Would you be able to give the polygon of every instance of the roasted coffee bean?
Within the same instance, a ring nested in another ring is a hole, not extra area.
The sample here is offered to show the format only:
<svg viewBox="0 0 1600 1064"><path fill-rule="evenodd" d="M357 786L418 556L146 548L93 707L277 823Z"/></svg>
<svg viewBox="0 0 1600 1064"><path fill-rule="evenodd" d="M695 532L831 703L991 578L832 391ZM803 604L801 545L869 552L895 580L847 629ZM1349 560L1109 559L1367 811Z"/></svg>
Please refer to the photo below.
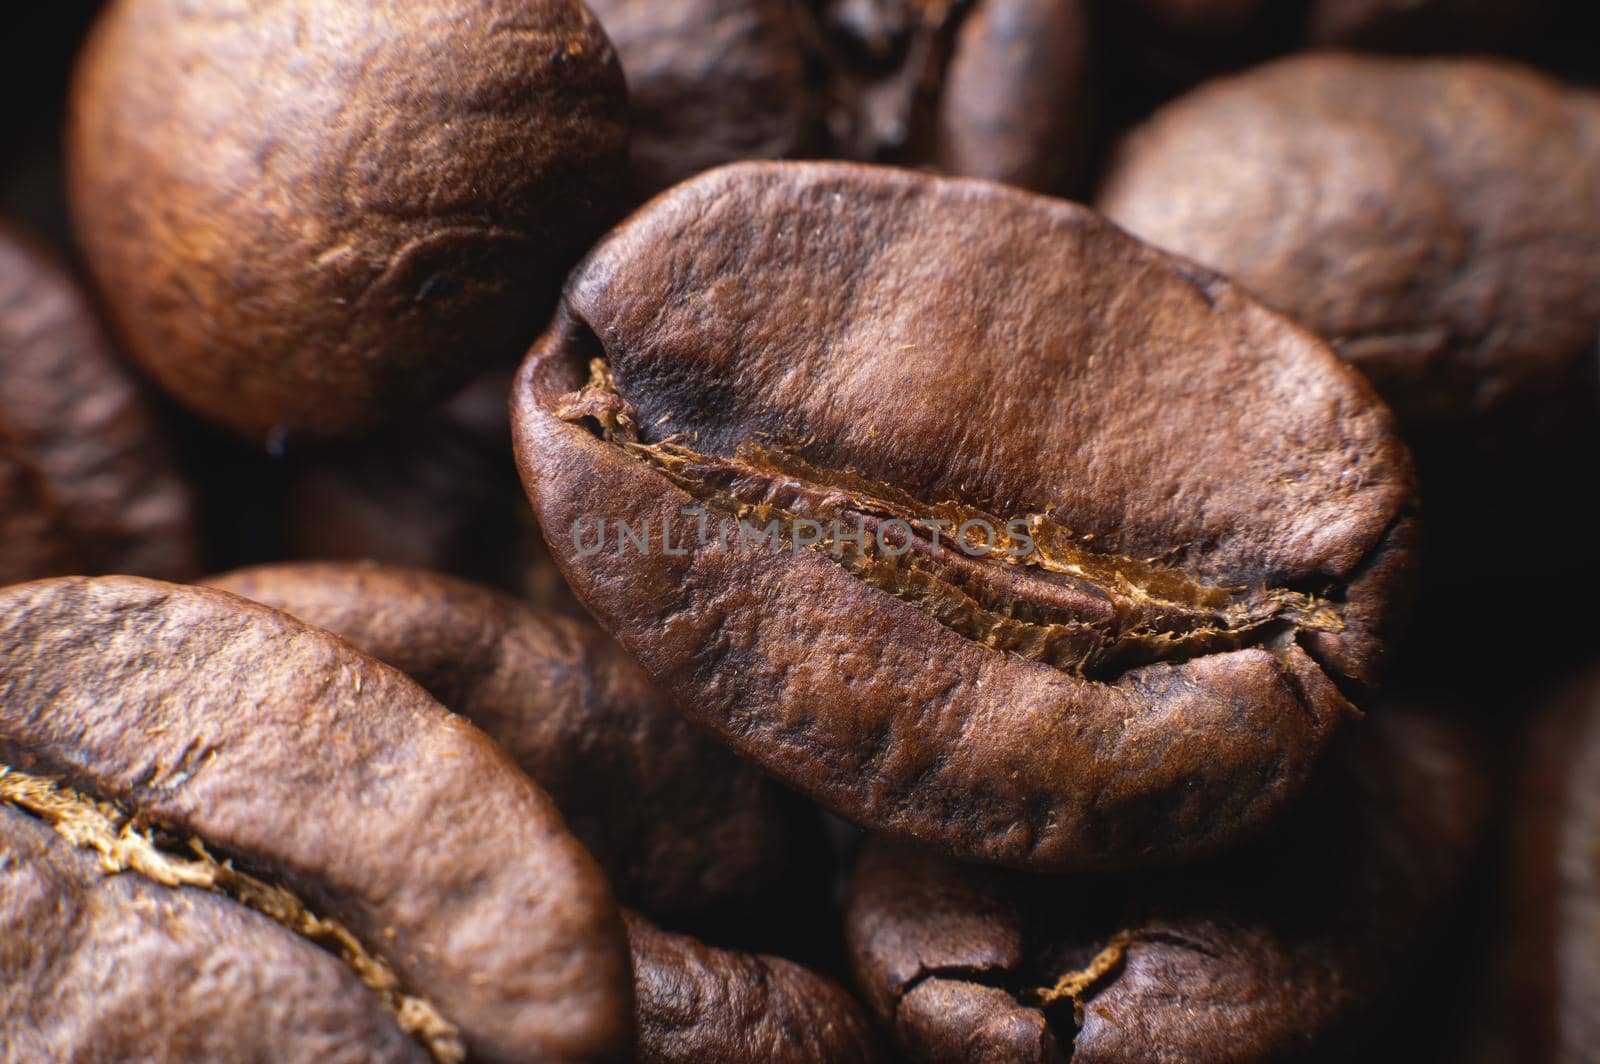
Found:
<svg viewBox="0 0 1600 1064"><path fill-rule="evenodd" d="M196 887L245 906L336 953L440 1060L596 1060L621 1058L629 1044L629 974L622 925L604 878L548 800L489 739L433 701L411 681L327 633L224 592L122 577L56 579L0 590L0 798L15 809L47 821L69 844L97 851L101 868L141 876L167 888ZM99 1004L126 992L105 982L99 954L84 954L94 966L72 966L72 928L58 928L41 946L63 964L54 991L74 1028L99 1021ZM183 1012L185 997L163 996L151 1002L150 1031L179 1033L196 1019ZM7 1015L0 1037L50 1041L50 1030ZM285 979L329 978L295 960ZM35 995L7 999L12 1008L34 1008ZM117 983L144 977L134 968L117 973ZM360 1027L330 1037L362 1038ZM149 934L129 921L126 935ZM356 1021L368 1012L345 1005Z"/></svg>
<svg viewBox="0 0 1600 1064"><path fill-rule="evenodd" d="M789 804L773 782L686 723L618 646L591 623L527 605L505 595L437 574L378 566L309 563L259 567L213 578L209 584L279 609L349 640L363 651L405 672L448 707L458 711L495 740L550 794L573 831L611 874L623 899L654 914L720 906L770 889L786 867Z"/></svg>
<svg viewBox="0 0 1600 1064"><path fill-rule="evenodd" d="M937 168L946 174L987 178L1035 190L1058 193L1071 189L1083 170L1092 111L1087 74L1090 35L1085 5L1077 0L982 0L961 23L939 97L934 157Z"/></svg>
<svg viewBox="0 0 1600 1064"><path fill-rule="evenodd" d="M635 193L638 200L715 165L746 159L777 158L800 154L816 141L817 109L808 76L807 57L790 0L594 0L589 4L616 48L628 83Z"/></svg>
<svg viewBox="0 0 1600 1064"><path fill-rule="evenodd" d="M1084 0L980 0L974 3L903 3L896 0L819 0L798 10L812 14L804 23L822 85L823 109L834 154L853 160L936 166L952 174L1002 180L1042 191L1063 191L1080 172L1090 124L1086 70L1090 38Z"/></svg>
<svg viewBox="0 0 1600 1064"><path fill-rule="evenodd" d="M109 875L99 855L75 845L41 820L0 803L0 1058L10 1061L215 1060L246 1062L406 1061L421 1064L429 1059L422 1046L402 1032L382 1002L338 956L310 943L268 917L202 888L165 885L136 873Z"/></svg>
<svg viewBox="0 0 1600 1064"><path fill-rule="evenodd" d="M1532 1064L1600 1060L1600 864L1594 859L1600 835L1600 670L1592 670L1563 687L1534 718L1530 739L1521 751L1504 898L1506 906L1495 964L1487 981L1482 1026L1468 1059L1485 1064Z"/></svg>
<svg viewBox="0 0 1600 1064"><path fill-rule="evenodd" d="M849 1064L879 1060L876 1038L862 1008L846 991L827 979L782 958L715 948L688 936L665 932L636 914L624 912L633 955L639 1064L744 1064L756 1060L773 1064Z"/></svg>
<svg viewBox="0 0 1600 1064"><path fill-rule="evenodd" d="M1469 733L1445 717L1389 705L1343 749L1333 779L1268 840L1200 867L1120 882L1029 877L962 866L938 857L879 841L869 842L857 869L846 925L856 979L876 1014L911 1060L926 1062L992 1061L1091 1064L1128 1061L1241 1062L1371 1059L1355 1052L1388 996L1403 986L1470 863L1486 810L1484 759Z"/></svg>
<svg viewBox="0 0 1600 1064"><path fill-rule="evenodd" d="M1214 275L1137 243L1086 209L991 185L846 164L751 163L722 168L660 196L601 243L570 280L561 314L526 362L512 399L518 463L553 553L578 596L684 710L746 755L862 826L939 844L962 856L1050 870L1143 865L1208 852L1262 825L1306 782L1327 742L1354 713L1338 687L1372 681L1412 576L1413 492L1408 458L1380 401L1323 344Z"/></svg>
<svg viewBox="0 0 1600 1064"><path fill-rule="evenodd" d="M932 133L934 109L941 72L949 60L953 40L967 5L900 3L890 0L814 0L795 8L810 20L804 25L821 75L824 119L832 152L847 159L908 163L915 155L926 155Z"/></svg>
<svg viewBox="0 0 1600 1064"><path fill-rule="evenodd" d="M1374 381L1421 450L1460 455L1493 438L1595 416L1600 257L1600 96L1572 91L1521 67L1473 60L1419 61L1318 54L1288 59L1204 88L1170 105L1127 139L1108 177L1099 203L1111 218L1152 243L1218 268L1322 335Z"/></svg>
<svg viewBox="0 0 1600 1064"><path fill-rule="evenodd" d="M627 76L634 121L633 154L637 200L721 163L819 154L937 168L947 173L989 178L1043 191L1064 191L1081 176L1092 123L1087 67L1090 36L1084 0L981 0L975 3L903 3L898 0L846 0L809 3L725 0L596 0L594 8L617 46Z"/></svg>
<svg viewBox="0 0 1600 1064"><path fill-rule="evenodd" d="M84 295L54 256L22 231L0 223L0 584L72 572L118 572L185 580L200 568L195 500L175 466L169 442L137 386L116 359Z"/></svg>
<svg viewBox="0 0 1600 1064"><path fill-rule="evenodd" d="M71 196L78 237L118 329L135 357L185 405L252 438L328 436L356 431L444 393L492 360L522 351L549 311L562 275L617 208L626 174L626 93L615 55L592 16L576 0L373 0L307 0L253 5L227 0L115 0L103 15L77 68L68 141Z"/></svg>
<svg viewBox="0 0 1600 1064"><path fill-rule="evenodd" d="M1427 569L1432 586L1469 582L1483 554L1526 534L1529 512L1548 513L1528 562L1542 575L1528 587L1559 611L1564 598L1548 575L1579 565L1599 529L1590 507L1568 504L1567 485L1600 477L1600 291L1592 282L1600 266L1600 95L1574 92L1521 67L1487 62L1398 60L1322 54L1294 58L1209 86L1169 106L1127 140L1108 178L1100 203L1112 218L1148 240L1222 270L1328 339L1390 401L1417 456L1430 519Z"/></svg>

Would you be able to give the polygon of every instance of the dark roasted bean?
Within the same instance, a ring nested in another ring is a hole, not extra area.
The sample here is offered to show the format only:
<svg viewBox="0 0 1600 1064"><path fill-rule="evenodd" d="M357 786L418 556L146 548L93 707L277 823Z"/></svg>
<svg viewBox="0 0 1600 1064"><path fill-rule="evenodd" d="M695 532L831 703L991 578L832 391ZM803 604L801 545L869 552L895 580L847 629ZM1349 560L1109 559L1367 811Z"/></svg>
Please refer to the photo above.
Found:
<svg viewBox="0 0 1600 1064"><path fill-rule="evenodd" d="M0 798L14 809L43 818L69 842L98 851L103 869L141 875L165 886L212 890L336 952L438 1059L525 1060L609 1060L624 1057L630 1036L628 967L621 921L598 867L564 827L553 805L488 738L434 702L413 682L333 636L230 594L130 578L63 578L0 590ZM60 951L65 1024L98 1024L98 1002L119 990L98 985L99 954L84 954L89 967L74 967L71 936L58 929L48 946ZM181 998L159 998L146 1030L176 1038L195 1020ZM0 1024L0 1039L54 1039L49 1028L29 1030L27 998L6 1003L24 1013ZM342 1022L361 1021L368 1012L347 1005ZM332 1037L362 1038L359 1028Z"/></svg>
<svg viewBox="0 0 1600 1064"><path fill-rule="evenodd" d="M133 380L116 359L83 293L55 258L29 236L0 223L0 584L73 572L117 572L169 579L188 579L200 568L194 498L173 464L170 444Z"/></svg>
<svg viewBox="0 0 1600 1064"><path fill-rule="evenodd" d="M1157 245L1219 269L1326 338L1370 379L1396 410L1410 439L1423 450L1468 454L1486 438L1596 415L1597 336L1600 327L1600 95L1572 91L1525 68L1476 60L1400 60L1321 53L1288 59L1206 87L1168 106L1126 140L1099 201L1110 218Z"/></svg>
<svg viewBox="0 0 1600 1064"><path fill-rule="evenodd" d="M614 53L589 11L574 0L306 0L255 5L229 0L115 0L101 16L77 69L68 134L69 182L76 231L103 297L131 354L187 407L252 438L270 440L347 434L441 397L495 358L515 358L543 322L565 270L617 210L626 174L625 87Z"/></svg>
<svg viewBox="0 0 1600 1064"><path fill-rule="evenodd" d="M573 275L558 320L529 357L513 396L517 458L541 525L575 593L687 712L747 755L861 825L937 843L965 857L1057 870L1157 863L1209 851L1263 825L1301 786L1352 709L1339 690L1372 681L1411 581L1414 501L1409 460L1380 401L1323 344L1214 275L1137 243L1086 210L995 186L843 164L764 163L727 167L675 188L612 233Z"/></svg>
<svg viewBox="0 0 1600 1064"><path fill-rule="evenodd" d="M624 900L655 915L724 905L771 889L786 866L788 805L774 782L687 724L617 645L595 626L467 583L427 572L356 564L306 563L259 567L212 578L209 584L271 606L348 639L364 652L405 672L436 697L494 738L550 794L572 829L608 871Z"/></svg>
<svg viewBox="0 0 1600 1064"><path fill-rule="evenodd" d="M878 1059L876 1037L860 1005L838 985L783 958L714 948L687 936L664 932L636 914L624 913L633 956L640 1064L745 1064L756 1060L770 1064L867 1064Z"/></svg>
<svg viewBox="0 0 1600 1064"><path fill-rule="evenodd" d="M1090 1064L1161 1060L1192 1064L1369 1059L1356 1052L1388 997L1403 986L1470 863L1486 812L1484 759L1468 733L1445 718L1390 705L1344 749L1330 784L1261 844L1193 869L1115 881L1048 879L972 868L881 842L869 843L857 869L847 923L857 981L879 1017L912 1060L927 1062L989 1061Z"/></svg>

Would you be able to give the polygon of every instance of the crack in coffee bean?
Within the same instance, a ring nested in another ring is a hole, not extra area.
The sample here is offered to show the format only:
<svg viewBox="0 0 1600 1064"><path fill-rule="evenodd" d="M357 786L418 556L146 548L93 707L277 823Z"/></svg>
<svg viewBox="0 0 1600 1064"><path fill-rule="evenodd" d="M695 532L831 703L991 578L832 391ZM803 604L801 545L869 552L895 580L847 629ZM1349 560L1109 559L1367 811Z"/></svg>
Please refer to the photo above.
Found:
<svg viewBox="0 0 1600 1064"><path fill-rule="evenodd" d="M1091 552L1072 530L1042 512L1006 519L954 499L929 505L906 492L845 470L821 469L784 445L744 444L731 457L700 453L677 439L645 441L633 409L618 393L605 360L594 359L588 384L560 401L556 415L567 421L593 420L602 439L656 470L697 500L746 526L756 525L775 548L780 541L802 546L796 523L810 521L821 529L806 549L830 557L858 579L932 616L946 627L981 645L1093 679L1108 680L1133 667L1256 646L1277 650L1295 641L1301 631L1338 632L1345 627L1340 605L1318 595L1277 587L1224 587L1205 584L1168 563Z"/></svg>
<svg viewBox="0 0 1600 1064"><path fill-rule="evenodd" d="M1046 1010L1063 1003L1070 1003L1073 1011L1074 1034L1083 1024L1085 1005L1091 993L1122 968L1134 936L1131 931L1123 930L1114 935L1085 966L1062 974L1052 986L1031 989L1020 996L1025 1000L1031 1002Z"/></svg>
<svg viewBox="0 0 1600 1064"><path fill-rule="evenodd" d="M0 764L0 802L47 822L67 843L97 852L101 869L109 876L131 871L165 887L190 887L222 894L339 957L392 1013L399 1027L423 1045L438 1064L461 1064L467 1056L459 1031L427 1000L404 992L392 967L338 922L315 915L293 891L242 871L230 861L218 861L197 837L184 841L171 832L145 822L117 806L47 779ZM183 855L186 847L194 856Z"/></svg>
<svg viewBox="0 0 1600 1064"><path fill-rule="evenodd" d="M872 838L862 849L853 877L845 924L856 982L903 1051L914 1059L1052 1062L1146 1060L1220 1061L1306 1059L1305 1046L1336 1046L1402 986L1472 871L1490 809L1482 738L1454 707L1390 704L1341 748L1325 785L1269 836L1207 865L1174 874L1144 872L1115 879L1026 876L965 865L923 849Z"/></svg>

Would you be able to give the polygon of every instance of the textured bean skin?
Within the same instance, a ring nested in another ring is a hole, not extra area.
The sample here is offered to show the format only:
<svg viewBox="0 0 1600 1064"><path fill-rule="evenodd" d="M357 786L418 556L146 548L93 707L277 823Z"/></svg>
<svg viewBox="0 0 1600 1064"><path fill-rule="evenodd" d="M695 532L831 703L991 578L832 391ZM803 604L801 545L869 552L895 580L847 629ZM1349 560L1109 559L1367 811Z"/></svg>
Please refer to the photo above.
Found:
<svg viewBox="0 0 1600 1064"><path fill-rule="evenodd" d="M850 165L766 163L727 167L675 188L611 234L573 275L560 316L526 361L513 397L517 459L537 515L573 591L689 714L748 756L861 826L936 843L964 857L1048 869L1129 866L1193 856L1257 828L1299 789L1351 709L1334 684L1372 681L1412 580L1413 490L1409 460L1381 403L1321 343L1219 279L1136 243L1085 210L994 186ZM686 506L779 519L901 513L924 525L942 504L1008 517L1033 513L1091 578L989 560L934 560L918 545L912 572L838 549L752 550L714 536L701 546ZM1337 614L1209 647L1161 630L1173 614L1116 589L1145 580L1171 582L1170 596L1287 603L1307 587L1338 597ZM597 517L655 529L652 551L581 551L572 532ZM1037 623L1094 641L1082 663L1039 656ZM594 359L608 366L614 386L584 385Z"/></svg>
<svg viewBox="0 0 1600 1064"><path fill-rule="evenodd" d="M1392 60L1331 53L1296 56L1205 87L1169 105L1125 140L1098 202L1110 218L1152 243L1215 267L1327 338L1341 355L1363 370L1393 407L1418 448L1443 450L1455 457L1510 431L1548 430L1552 423L1594 417L1600 295L1592 281L1600 265L1600 95L1572 90L1515 65L1472 60Z"/></svg>
<svg viewBox="0 0 1600 1064"><path fill-rule="evenodd" d="M473 1057L490 1061L617 1059L627 1052L630 998L623 930L604 878L544 795L482 734L440 706L402 674L355 651L349 644L282 614L219 591L112 577L59 579L15 586L0 592L0 760L20 771L55 779L205 844L292 891L384 956L410 990L430 1000L460 1030Z"/></svg>
<svg viewBox="0 0 1600 1064"><path fill-rule="evenodd" d="M874 1033L860 1006L841 987L783 958L714 948L687 936L662 931L640 915L624 912L634 964L640 1064L741 1064L753 1060L778 1064L864 1064L880 1059Z"/></svg>
<svg viewBox="0 0 1600 1064"><path fill-rule="evenodd" d="M563 272L618 208L626 166L625 88L613 51L591 15L575 0L383 0L367 3L315 0L255 4L234 0L116 0L102 16L76 71L68 134L69 182L76 232L118 330L133 356L185 405L252 438L350 434L450 391L495 358L513 358L544 321Z"/></svg>
<svg viewBox="0 0 1600 1064"><path fill-rule="evenodd" d="M465 582L418 570L339 563L260 566L213 578L207 583L278 609L346 638L367 653L403 671L498 742L549 793L572 829L610 874L624 900L657 914L706 908L752 897L775 883L790 843L785 804L772 781L687 724L615 643L590 623L533 606Z"/></svg>
<svg viewBox="0 0 1600 1064"><path fill-rule="evenodd" d="M170 444L133 380L118 362L86 298L60 263L28 234L0 222L0 584L72 572L121 572L168 579L188 579L200 567L195 499L174 465Z"/></svg>
<svg viewBox="0 0 1600 1064"><path fill-rule="evenodd" d="M0 1022L0 1058L8 1061L201 1060L427 1064L425 1051L401 1032L379 1002L338 959L248 909L198 889L165 887L134 874L107 876L88 852L70 846L45 824L8 807L0 807Z"/></svg>
<svg viewBox="0 0 1600 1064"><path fill-rule="evenodd" d="M907 1054L918 1061L1107 1062L1142 1061L1231 1062L1369 1059L1355 1051L1371 1032L1378 1008L1402 987L1470 864L1483 826L1487 794L1484 758L1467 730L1443 717L1393 705L1345 746L1330 786L1293 814L1272 839L1191 870L1110 883L1024 877L972 868L879 841L869 843L857 868L846 920L853 971L872 1008ZM1085 969L1114 940L1123 946L1100 976L1071 999L1041 1008L1034 990L1058 985L1060 975Z"/></svg>

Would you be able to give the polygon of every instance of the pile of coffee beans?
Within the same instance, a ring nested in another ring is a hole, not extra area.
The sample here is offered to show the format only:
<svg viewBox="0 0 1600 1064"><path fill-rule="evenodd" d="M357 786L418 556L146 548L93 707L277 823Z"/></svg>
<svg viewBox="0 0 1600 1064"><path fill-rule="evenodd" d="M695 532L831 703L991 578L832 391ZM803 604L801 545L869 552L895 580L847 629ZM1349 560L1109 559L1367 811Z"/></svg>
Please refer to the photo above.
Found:
<svg viewBox="0 0 1600 1064"><path fill-rule="evenodd" d="M1600 659L1589 631L1600 575L1600 41L1583 0L67 0L18 13L0 49L0 75L17 105L0 126L0 1061L789 1064L1255 1064L1278 1062L1600 1063Z"/></svg>

